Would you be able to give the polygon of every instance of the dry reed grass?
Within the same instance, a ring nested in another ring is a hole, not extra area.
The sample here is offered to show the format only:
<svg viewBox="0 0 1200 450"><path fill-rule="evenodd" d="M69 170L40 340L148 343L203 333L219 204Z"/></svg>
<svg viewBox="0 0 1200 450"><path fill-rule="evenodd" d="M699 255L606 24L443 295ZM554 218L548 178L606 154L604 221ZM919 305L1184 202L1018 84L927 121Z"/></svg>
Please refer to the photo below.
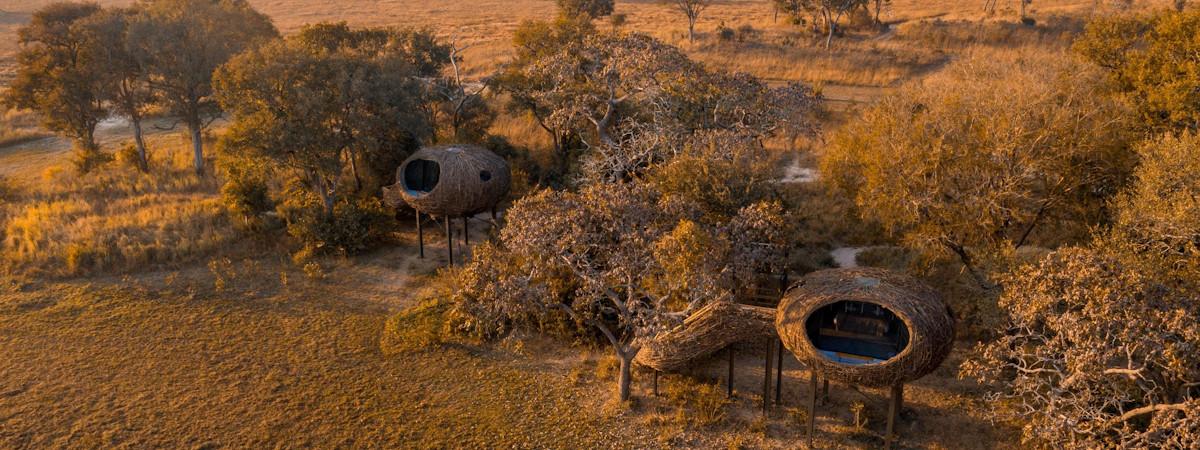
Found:
<svg viewBox="0 0 1200 450"><path fill-rule="evenodd" d="M3 205L4 214L0 216L0 246L4 251L0 262L10 271L35 275L65 276L134 270L187 261L224 247L237 238L217 194L218 181L210 176L198 177L191 170L185 141L178 134L150 139L157 156L149 173L142 173L133 168L114 162L85 175L78 175L65 164L48 168L39 180L24 188L16 199Z"/></svg>

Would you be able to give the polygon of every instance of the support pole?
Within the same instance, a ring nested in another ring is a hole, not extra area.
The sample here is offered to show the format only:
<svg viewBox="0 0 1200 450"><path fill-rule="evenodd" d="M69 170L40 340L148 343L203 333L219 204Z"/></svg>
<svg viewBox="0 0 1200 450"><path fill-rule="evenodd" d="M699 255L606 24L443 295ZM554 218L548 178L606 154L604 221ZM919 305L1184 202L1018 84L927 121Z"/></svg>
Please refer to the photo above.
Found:
<svg viewBox="0 0 1200 450"><path fill-rule="evenodd" d="M727 398L733 398L735 353L732 346L727 347L728 363L727 390Z"/></svg>
<svg viewBox="0 0 1200 450"><path fill-rule="evenodd" d="M775 403L777 407L782 405L782 384L783 362L784 347L781 340L777 342L776 377L776 388Z"/></svg>
<svg viewBox="0 0 1200 450"><path fill-rule="evenodd" d="M813 444L815 432L815 422L817 398L817 390L818 386L817 379L817 374L815 370L810 367L810 398L808 416L808 447L813 449Z"/></svg>
<svg viewBox="0 0 1200 450"><path fill-rule="evenodd" d="M445 227L446 229L447 245L449 265L452 266L454 265L453 251L453 240L452 223L452 219L450 216L446 216L446 223Z"/></svg>
<svg viewBox="0 0 1200 450"><path fill-rule="evenodd" d="M823 405L829 403L829 381L827 377L822 379L821 404Z"/></svg>
<svg viewBox="0 0 1200 450"><path fill-rule="evenodd" d="M772 371L772 363L775 355L774 354L775 341L773 340L768 342L764 366L764 377L762 399L762 410L764 415L768 413L770 402L771 381Z"/></svg>
<svg viewBox="0 0 1200 450"><path fill-rule="evenodd" d="M419 257L423 259L425 257L424 250L423 231L422 220L420 211L416 211L416 226L418 235L419 253Z"/></svg>
<svg viewBox="0 0 1200 450"><path fill-rule="evenodd" d="M887 433L885 437L885 449L891 449L894 443L899 440L895 432L896 423L899 419L900 412L903 404L903 384L897 383L891 387L888 416Z"/></svg>
<svg viewBox="0 0 1200 450"><path fill-rule="evenodd" d="M469 247L469 228L468 217L464 216L462 219L463 226L464 240L464 253Z"/></svg>
<svg viewBox="0 0 1200 450"><path fill-rule="evenodd" d="M659 371L655 370L653 377L653 395L658 398L659 395Z"/></svg>

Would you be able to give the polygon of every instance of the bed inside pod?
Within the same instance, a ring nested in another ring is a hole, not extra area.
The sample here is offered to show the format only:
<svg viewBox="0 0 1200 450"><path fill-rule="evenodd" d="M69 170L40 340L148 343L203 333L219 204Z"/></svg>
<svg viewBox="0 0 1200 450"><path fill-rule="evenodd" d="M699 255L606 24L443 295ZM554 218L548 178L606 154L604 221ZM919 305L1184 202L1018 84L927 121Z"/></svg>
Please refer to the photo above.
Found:
<svg viewBox="0 0 1200 450"><path fill-rule="evenodd" d="M909 331L907 325L893 312L882 305L860 301L836 301L818 309L809 316L805 324L806 333L810 341L822 356L834 362L850 365L863 365L883 363L902 353L909 343Z"/></svg>
<svg viewBox="0 0 1200 450"><path fill-rule="evenodd" d="M406 190L412 195L422 195L430 192L437 186L440 175L440 167L438 163L434 161L425 159L416 159L411 161L405 166L403 176L403 183Z"/></svg>

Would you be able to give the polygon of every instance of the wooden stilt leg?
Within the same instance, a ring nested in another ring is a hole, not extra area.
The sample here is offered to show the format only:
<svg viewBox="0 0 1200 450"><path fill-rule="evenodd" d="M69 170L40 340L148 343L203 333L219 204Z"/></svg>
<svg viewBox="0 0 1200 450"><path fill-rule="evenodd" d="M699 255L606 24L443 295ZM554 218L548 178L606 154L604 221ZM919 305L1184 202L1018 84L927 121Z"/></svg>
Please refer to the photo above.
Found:
<svg viewBox="0 0 1200 450"><path fill-rule="evenodd" d="M767 414L770 403L771 382L772 372L772 364L774 357L774 353L775 341L773 340L768 342L764 366L764 377L762 399L762 409L764 414Z"/></svg>
<svg viewBox="0 0 1200 450"><path fill-rule="evenodd" d="M464 253L469 247L469 228L468 217L464 216L462 219L463 226L464 240Z"/></svg>
<svg viewBox="0 0 1200 450"><path fill-rule="evenodd" d="M823 378L822 382L821 403L825 404L829 403L829 381L827 378Z"/></svg>
<svg viewBox="0 0 1200 450"><path fill-rule="evenodd" d="M782 397L782 384L783 362L784 347L782 341L778 341L777 344L776 372L775 403L777 407L782 405L781 399Z"/></svg>
<svg viewBox="0 0 1200 450"><path fill-rule="evenodd" d="M423 259L425 256L424 251L423 230L421 214L418 210L416 213L416 226L418 235L419 253L419 257Z"/></svg>
<svg viewBox="0 0 1200 450"><path fill-rule="evenodd" d="M817 401L817 391L818 387L816 371L810 368L810 398L808 416L808 447L813 448L815 429L815 421Z"/></svg>
<svg viewBox="0 0 1200 450"><path fill-rule="evenodd" d="M448 257L449 265L452 266L454 265L453 251L453 242L452 221L452 217L446 216L446 233L447 241Z"/></svg>
<svg viewBox="0 0 1200 450"><path fill-rule="evenodd" d="M733 398L734 376L735 353L732 346L727 348L728 362L727 391L727 398Z"/></svg>
<svg viewBox="0 0 1200 450"><path fill-rule="evenodd" d="M885 449L891 449L898 440L895 430L903 403L903 384L897 383L891 387L891 392L889 405L887 429L885 439Z"/></svg>
<svg viewBox="0 0 1200 450"><path fill-rule="evenodd" d="M658 383L659 379L659 371L655 370L657 371L654 371L653 380L653 395L656 397L660 396L659 395Z"/></svg>

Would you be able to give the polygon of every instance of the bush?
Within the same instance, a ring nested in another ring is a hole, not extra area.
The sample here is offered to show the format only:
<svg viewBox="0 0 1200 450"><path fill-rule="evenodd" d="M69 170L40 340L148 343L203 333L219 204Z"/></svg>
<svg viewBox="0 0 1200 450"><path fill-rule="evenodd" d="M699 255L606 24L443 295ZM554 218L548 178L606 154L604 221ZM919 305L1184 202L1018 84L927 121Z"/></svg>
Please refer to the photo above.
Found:
<svg viewBox="0 0 1200 450"><path fill-rule="evenodd" d="M281 214L287 222L288 233L302 242L306 248L316 253L334 253L345 255L361 253L380 241L391 230L394 223L392 211L375 198L343 199L336 204L332 214L327 214L313 194L295 189L290 189L291 196L281 206Z"/></svg>
<svg viewBox="0 0 1200 450"><path fill-rule="evenodd" d="M221 187L221 199L231 213L242 220L243 225L249 228L259 228L262 223L259 216L274 209L275 205L270 196L269 188L264 180L253 177L231 178Z"/></svg>
<svg viewBox="0 0 1200 450"><path fill-rule="evenodd" d="M736 39L737 35L735 30L727 26L723 22L717 26L717 36L719 41L726 42L730 42Z"/></svg>
<svg viewBox="0 0 1200 450"><path fill-rule="evenodd" d="M72 155L71 162L77 173L82 174L87 174L113 161L114 155L97 150L87 150L77 149Z"/></svg>
<svg viewBox="0 0 1200 450"><path fill-rule="evenodd" d="M754 41L761 33L750 24L744 24L737 27L736 38L738 42Z"/></svg>

